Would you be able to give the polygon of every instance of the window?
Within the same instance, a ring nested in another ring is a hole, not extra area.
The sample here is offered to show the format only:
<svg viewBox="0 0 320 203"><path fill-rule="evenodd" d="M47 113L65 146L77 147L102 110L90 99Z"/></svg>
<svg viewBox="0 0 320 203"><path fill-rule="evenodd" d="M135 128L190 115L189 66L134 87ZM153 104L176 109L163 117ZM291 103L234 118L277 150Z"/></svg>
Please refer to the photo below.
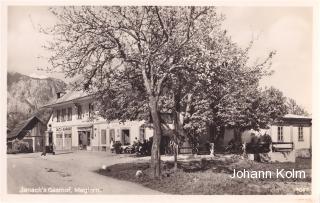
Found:
<svg viewBox="0 0 320 203"><path fill-rule="evenodd" d="M145 141L145 128L144 127L140 127L139 139L142 143L143 141L144 139Z"/></svg>
<svg viewBox="0 0 320 203"><path fill-rule="evenodd" d="M82 109L81 105L78 105L77 108L77 116L78 114L77 118L79 119L82 119Z"/></svg>
<svg viewBox="0 0 320 203"><path fill-rule="evenodd" d="M70 121L72 120L72 109L70 106L68 109L68 116L67 120Z"/></svg>
<svg viewBox="0 0 320 203"><path fill-rule="evenodd" d="M62 114L61 118L62 116L61 120L62 122L66 121L66 109L62 109Z"/></svg>
<svg viewBox="0 0 320 203"><path fill-rule="evenodd" d="M71 138L72 136L72 134L65 134L64 137L67 138Z"/></svg>
<svg viewBox="0 0 320 203"><path fill-rule="evenodd" d="M283 141L283 126L278 126L278 141L281 142Z"/></svg>
<svg viewBox="0 0 320 203"><path fill-rule="evenodd" d="M303 127L299 126L301 127L298 127L298 141L304 141L303 134Z"/></svg>
<svg viewBox="0 0 320 203"><path fill-rule="evenodd" d="M57 110L57 122L60 122L60 110Z"/></svg>
<svg viewBox="0 0 320 203"><path fill-rule="evenodd" d="M94 105L91 103L89 103L89 117L92 117L93 115L94 109Z"/></svg>
<svg viewBox="0 0 320 203"><path fill-rule="evenodd" d="M115 139L115 130L113 129L111 129L109 130L110 142L113 141L114 143Z"/></svg>
<svg viewBox="0 0 320 203"><path fill-rule="evenodd" d="M106 131L107 130L103 129L101 131L101 144L106 144Z"/></svg>

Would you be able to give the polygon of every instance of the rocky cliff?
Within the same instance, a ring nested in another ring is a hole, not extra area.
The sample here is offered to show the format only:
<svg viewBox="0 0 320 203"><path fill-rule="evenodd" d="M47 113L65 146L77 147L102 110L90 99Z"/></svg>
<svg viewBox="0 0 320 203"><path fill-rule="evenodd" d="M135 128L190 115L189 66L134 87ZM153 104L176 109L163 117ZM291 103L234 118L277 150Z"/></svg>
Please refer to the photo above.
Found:
<svg viewBox="0 0 320 203"><path fill-rule="evenodd" d="M47 78L43 79L35 78L18 73L14 73L8 72L7 77L7 107L8 127L13 128L15 124L24 119L25 119L32 114L37 112L41 106L45 105L56 97L56 92L62 90L66 88L66 83L61 80L53 78ZM49 114L46 111L45 114Z"/></svg>

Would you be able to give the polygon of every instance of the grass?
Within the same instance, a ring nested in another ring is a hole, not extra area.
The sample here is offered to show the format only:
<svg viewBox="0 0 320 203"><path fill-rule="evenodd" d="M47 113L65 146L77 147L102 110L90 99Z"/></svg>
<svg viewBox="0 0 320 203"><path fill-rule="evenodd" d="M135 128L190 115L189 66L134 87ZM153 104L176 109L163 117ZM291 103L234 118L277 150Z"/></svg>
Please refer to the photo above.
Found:
<svg viewBox="0 0 320 203"><path fill-rule="evenodd" d="M227 159L223 158L216 158L212 160L203 159L178 163L178 170L173 172L173 162L162 162L162 179L151 179L150 172L149 163L126 163L113 165L103 170L101 169L97 171L99 174L140 184L152 189L171 194L201 194L210 195L233 194L306 194L311 194L311 172L306 172L307 176L306 179L255 179L232 179L230 176L234 168L237 170L245 169L250 170L266 170L275 171L278 169L292 170L311 169L311 160L297 158L296 163L259 163L240 159L236 157ZM137 170L143 170L143 176L137 178L135 175Z"/></svg>

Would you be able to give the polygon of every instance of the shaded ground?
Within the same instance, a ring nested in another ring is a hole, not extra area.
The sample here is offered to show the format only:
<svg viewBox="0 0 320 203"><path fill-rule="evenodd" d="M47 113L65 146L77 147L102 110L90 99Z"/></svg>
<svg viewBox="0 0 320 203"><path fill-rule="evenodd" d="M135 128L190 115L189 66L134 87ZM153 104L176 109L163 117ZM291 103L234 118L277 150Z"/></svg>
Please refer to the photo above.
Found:
<svg viewBox="0 0 320 203"><path fill-rule="evenodd" d="M172 168L174 164L170 161L166 161L162 162L162 168L163 174L161 180L154 180L150 178L149 166L148 162L138 163L126 163L109 166L106 170L98 169L97 173L122 180L131 181L161 192L173 194L205 194L209 195L222 194L311 194L311 159L297 159L296 163L259 163L247 160L243 160L238 156L226 157L222 156L213 158L205 158L194 160L180 160L178 167L178 171L174 174ZM229 176L233 174L233 169L240 170L245 169L255 171L268 170L274 172L271 178L260 178L255 179L245 178L232 178ZM306 171L306 179L294 178L288 179L276 178L276 169L292 170L293 169ZM143 170L143 175L138 178L135 175L138 170Z"/></svg>
<svg viewBox="0 0 320 203"><path fill-rule="evenodd" d="M46 157L40 156L40 153L20 154L7 155L7 187L8 193L14 194L17 193L29 193L64 194L68 193L77 194L161 194L160 192L147 188L135 183L119 180L109 177L104 177L94 172L97 168L101 168L102 164L106 166L116 164L141 160L127 155L117 155L106 152L85 152L79 151L77 152L53 155L49 154ZM28 191L25 189L37 189L33 191Z"/></svg>

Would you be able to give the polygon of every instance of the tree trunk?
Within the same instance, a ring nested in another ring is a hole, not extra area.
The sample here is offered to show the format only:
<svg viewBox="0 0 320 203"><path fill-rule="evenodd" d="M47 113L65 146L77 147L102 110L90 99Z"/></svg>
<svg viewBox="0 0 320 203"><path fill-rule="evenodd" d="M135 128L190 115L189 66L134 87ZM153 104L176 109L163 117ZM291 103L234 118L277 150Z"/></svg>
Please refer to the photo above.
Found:
<svg viewBox="0 0 320 203"><path fill-rule="evenodd" d="M221 144L223 141L224 137L225 129L224 127L220 127L220 128L217 132L217 137L215 139L215 143L214 141L215 145L216 146L221 146Z"/></svg>
<svg viewBox="0 0 320 203"><path fill-rule="evenodd" d="M181 96L179 91L177 94L173 94L174 105L173 116L173 136L174 144L173 148L174 156L174 171L177 171L178 166L177 162L177 158L179 151L179 140L182 127L179 119L180 105L180 100ZM180 90L180 87L179 88Z"/></svg>
<svg viewBox="0 0 320 203"><path fill-rule="evenodd" d="M177 171L177 164L178 148L178 138L177 140L178 136L177 135L179 131L178 130L179 126L178 128L177 114L175 112L174 115L175 113L174 118L174 126L173 124L174 128L173 138L174 142L173 148L174 156L174 171Z"/></svg>
<svg viewBox="0 0 320 203"><path fill-rule="evenodd" d="M161 165L160 158L160 145L162 132L161 131L161 125L157 102L155 98L151 96L150 97L150 109L153 122L154 129L154 133L152 145L151 158L151 164L152 174L153 178L160 178L161 176L161 168L160 163Z"/></svg>
<svg viewBox="0 0 320 203"><path fill-rule="evenodd" d="M42 136L42 152L45 157L46 155L46 138L48 134L47 130L45 133L44 131L44 134Z"/></svg>
<svg viewBox="0 0 320 203"><path fill-rule="evenodd" d="M238 127L237 127L233 130L235 131L235 135L234 139L235 137L235 142L240 143L241 141L241 139L242 129L241 129Z"/></svg>
<svg viewBox="0 0 320 203"><path fill-rule="evenodd" d="M178 145L174 145L174 171L176 172L178 168L177 160L178 150Z"/></svg>

